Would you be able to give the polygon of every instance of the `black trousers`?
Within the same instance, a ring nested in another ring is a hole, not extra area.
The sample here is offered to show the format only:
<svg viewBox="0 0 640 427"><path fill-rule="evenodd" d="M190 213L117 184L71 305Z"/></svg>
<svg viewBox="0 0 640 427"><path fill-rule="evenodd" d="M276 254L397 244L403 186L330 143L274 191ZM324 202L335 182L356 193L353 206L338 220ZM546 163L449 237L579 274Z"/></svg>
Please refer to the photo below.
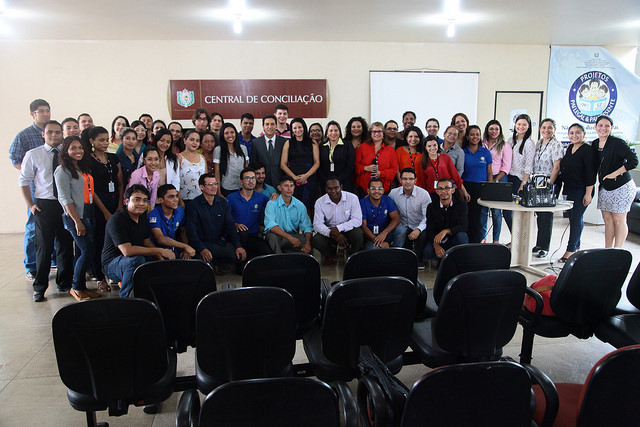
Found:
<svg viewBox="0 0 640 427"><path fill-rule="evenodd" d="M63 210L58 200L37 199L36 204L41 209L34 214L35 226L36 254L36 277L33 284L34 291L44 293L48 287L51 264L51 258L55 244L57 264L57 270L56 281L58 288L71 288L73 275L73 239L70 233L64 229L62 218Z"/></svg>
<svg viewBox="0 0 640 427"><path fill-rule="evenodd" d="M240 241L243 247L247 253L247 260L258 256L272 254L273 252L271 248L267 242L263 238L256 234L251 234L245 231L238 232Z"/></svg>

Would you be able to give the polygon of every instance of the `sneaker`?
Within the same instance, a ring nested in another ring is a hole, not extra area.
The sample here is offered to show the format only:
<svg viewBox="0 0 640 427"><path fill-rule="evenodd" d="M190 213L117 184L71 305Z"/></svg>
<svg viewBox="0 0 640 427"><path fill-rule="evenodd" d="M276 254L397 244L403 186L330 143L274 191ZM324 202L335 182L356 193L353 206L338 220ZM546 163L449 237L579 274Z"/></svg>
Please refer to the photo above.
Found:
<svg viewBox="0 0 640 427"><path fill-rule="evenodd" d="M42 302L46 300L46 299L43 292L34 292L33 297L33 301L36 302Z"/></svg>
<svg viewBox="0 0 640 427"><path fill-rule="evenodd" d="M542 247L539 246L535 246L532 250L532 253L540 253L538 252L542 250Z"/></svg>
<svg viewBox="0 0 640 427"><path fill-rule="evenodd" d="M425 269L425 265L423 261L418 261L418 270L423 270Z"/></svg>
<svg viewBox="0 0 640 427"><path fill-rule="evenodd" d="M31 272L26 272L25 275L26 279L30 281L34 281L35 279L35 273Z"/></svg>
<svg viewBox="0 0 640 427"><path fill-rule="evenodd" d="M541 249L536 256L539 258L544 258L548 255L548 251L543 249Z"/></svg>

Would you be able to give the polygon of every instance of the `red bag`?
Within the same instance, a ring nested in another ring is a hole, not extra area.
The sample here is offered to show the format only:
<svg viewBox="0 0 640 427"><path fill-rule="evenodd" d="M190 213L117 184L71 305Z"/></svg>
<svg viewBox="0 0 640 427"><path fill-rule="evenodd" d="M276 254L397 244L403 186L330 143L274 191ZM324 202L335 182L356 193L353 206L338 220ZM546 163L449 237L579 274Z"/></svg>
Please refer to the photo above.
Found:
<svg viewBox="0 0 640 427"><path fill-rule="evenodd" d="M556 275L547 275L538 281L532 284L531 288L537 291L542 297L544 303L541 315L548 316L556 316L550 305L550 296L556 280ZM536 306L535 299L529 295L525 295L524 307L534 314Z"/></svg>

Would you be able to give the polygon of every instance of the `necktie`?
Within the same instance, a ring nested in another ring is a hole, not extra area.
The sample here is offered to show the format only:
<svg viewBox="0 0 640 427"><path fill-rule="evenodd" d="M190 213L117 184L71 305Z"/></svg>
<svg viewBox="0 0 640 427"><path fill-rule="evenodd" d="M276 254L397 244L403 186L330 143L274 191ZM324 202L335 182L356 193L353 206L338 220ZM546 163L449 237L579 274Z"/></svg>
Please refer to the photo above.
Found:
<svg viewBox="0 0 640 427"><path fill-rule="evenodd" d="M56 185L55 180L54 172L58 165L58 154L59 152L57 148L53 148L52 151L53 153L52 170L53 194L56 198L58 197L58 193Z"/></svg>
<svg viewBox="0 0 640 427"><path fill-rule="evenodd" d="M273 150L273 142L270 138L270 140L268 140L268 151L269 157L271 157Z"/></svg>

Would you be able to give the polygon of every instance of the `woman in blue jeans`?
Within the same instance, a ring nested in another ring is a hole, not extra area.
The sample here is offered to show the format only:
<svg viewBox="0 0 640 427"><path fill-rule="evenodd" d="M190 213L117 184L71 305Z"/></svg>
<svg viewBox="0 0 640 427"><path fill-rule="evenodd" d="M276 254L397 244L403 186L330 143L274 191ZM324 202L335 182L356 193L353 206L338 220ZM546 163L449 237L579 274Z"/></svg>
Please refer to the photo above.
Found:
<svg viewBox="0 0 640 427"><path fill-rule="evenodd" d="M86 289L86 273L95 252L94 235L94 207L95 191L93 179L90 173L91 165L89 154L85 149L79 137L70 136L65 138L60 149L59 160L60 166L56 168L54 175L58 199L64 210L63 219L64 227L70 232L80 253L74 263L74 275L70 293L76 300L81 301L99 297L100 293Z"/></svg>
<svg viewBox="0 0 640 427"><path fill-rule="evenodd" d="M583 216L587 206L591 203L596 174L594 168L593 149L584 142L585 129L581 124L575 123L569 127L569 135L570 143L562 160L560 166L563 183L563 192L569 201L573 201L573 206L570 211L570 232L566 252L558 261L563 263L574 253L580 249L580 239L584 224Z"/></svg>

